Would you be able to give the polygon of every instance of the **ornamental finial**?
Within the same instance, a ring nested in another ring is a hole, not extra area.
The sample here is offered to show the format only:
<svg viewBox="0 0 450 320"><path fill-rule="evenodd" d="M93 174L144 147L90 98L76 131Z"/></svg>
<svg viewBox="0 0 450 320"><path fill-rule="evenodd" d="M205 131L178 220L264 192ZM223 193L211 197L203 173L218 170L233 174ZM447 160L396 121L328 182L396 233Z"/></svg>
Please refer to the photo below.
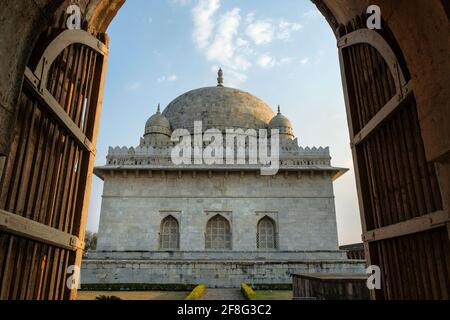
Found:
<svg viewBox="0 0 450 320"><path fill-rule="evenodd" d="M281 114L281 108L279 104L278 107L278 114Z"/></svg>
<svg viewBox="0 0 450 320"><path fill-rule="evenodd" d="M157 107L157 114L160 114L160 102Z"/></svg>
<svg viewBox="0 0 450 320"><path fill-rule="evenodd" d="M217 82L218 80L218 85L216 86L221 87L225 86L223 85L224 83L223 72L221 68L219 68Z"/></svg>

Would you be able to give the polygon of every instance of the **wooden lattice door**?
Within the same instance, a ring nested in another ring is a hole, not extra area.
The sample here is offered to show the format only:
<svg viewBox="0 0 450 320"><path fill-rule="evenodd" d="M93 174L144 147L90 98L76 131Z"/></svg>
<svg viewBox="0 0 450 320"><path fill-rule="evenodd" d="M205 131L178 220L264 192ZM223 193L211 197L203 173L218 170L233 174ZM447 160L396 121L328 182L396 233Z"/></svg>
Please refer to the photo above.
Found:
<svg viewBox="0 0 450 320"><path fill-rule="evenodd" d="M76 294L66 283L73 270L68 266L81 266L84 232L94 160L98 126L107 60L107 35L95 37L82 30L64 30L56 32L56 36L49 36L48 44L35 59L31 59L25 73L23 89L19 101L19 113L10 153L6 157L1 174L0 195L0 299L65 299L74 298Z"/></svg>
<svg viewBox="0 0 450 320"><path fill-rule="evenodd" d="M381 290L373 291L372 297L379 299L448 299L450 295L450 244L447 224L449 220L448 212L442 211L442 202L435 165L426 161L414 94L409 74L401 53L393 37L385 27L380 31L366 29L362 19L346 27L341 27L338 42L342 75L360 207L367 264L380 266L381 272Z"/></svg>

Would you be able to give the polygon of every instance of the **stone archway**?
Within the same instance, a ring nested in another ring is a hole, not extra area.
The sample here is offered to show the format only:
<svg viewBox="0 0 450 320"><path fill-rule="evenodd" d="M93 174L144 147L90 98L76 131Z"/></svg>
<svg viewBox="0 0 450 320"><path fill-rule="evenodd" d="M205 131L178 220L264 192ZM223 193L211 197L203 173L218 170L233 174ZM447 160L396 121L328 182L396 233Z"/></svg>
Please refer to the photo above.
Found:
<svg viewBox="0 0 450 320"><path fill-rule="evenodd" d="M384 20L396 41L398 51L402 56L410 73L412 86L417 107L418 121L425 154L428 162L436 165L440 191L442 196L442 215L445 219L439 222L447 231L447 239L437 239L430 235L428 242L449 241L450 165L450 93L448 86L450 82L450 62L448 58L450 51L450 30L448 1L439 1L403 0L399 1L381 0L312 0L326 18L338 38L342 27L350 25L365 12L368 6L374 4L381 8ZM47 0L28 2L19 2L12 0L5 0L0 11L0 27L2 31L0 38L0 99L0 171L3 171L4 157L8 155L11 146L18 115L19 97L23 86L26 67L46 45L45 31L52 26L57 27L61 25L65 9L73 1L55 0ZM78 0L84 19L83 29L96 36L105 32L108 26L125 0L95 1ZM424 282L423 286L438 287L440 282L442 297L449 297L450 284L441 278L431 277ZM427 261L432 264L439 260L448 262L433 268L448 268L449 247L443 248ZM403 296L413 297L407 294L415 289L406 287L402 290ZM392 274L387 274L386 277L392 277L401 270L392 270ZM392 244L386 243L386 252L394 248ZM377 298L396 297L392 294L379 296ZM425 257L417 256L419 265ZM426 297L435 297L440 295L429 295ZM433 225L437 221L432 221L428 224ZM445 270L440 270L441 274L445 274ZM387 259L386 254L382 259Z"/></svg>

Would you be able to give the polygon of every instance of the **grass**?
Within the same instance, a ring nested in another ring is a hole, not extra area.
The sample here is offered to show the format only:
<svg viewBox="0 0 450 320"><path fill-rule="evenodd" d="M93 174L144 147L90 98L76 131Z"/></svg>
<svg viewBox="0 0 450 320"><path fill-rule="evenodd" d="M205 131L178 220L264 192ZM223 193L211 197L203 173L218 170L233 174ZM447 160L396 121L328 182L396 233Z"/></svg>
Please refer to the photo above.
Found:
<svg viewBox="0 0 450 320"><path fill-rule="evenodd" d="M255 290L256 294L256 300L292 300L293 296L293 294L292 290Z"/></svg>
<svg viewBox="0 0 450 320"><path fill-rule="evenodd" d="M80 300L95 300L99 296L114 296L118 297L123 300L184 300L189 293L190 292L176 291L79 291L77 299Z"/></svg>

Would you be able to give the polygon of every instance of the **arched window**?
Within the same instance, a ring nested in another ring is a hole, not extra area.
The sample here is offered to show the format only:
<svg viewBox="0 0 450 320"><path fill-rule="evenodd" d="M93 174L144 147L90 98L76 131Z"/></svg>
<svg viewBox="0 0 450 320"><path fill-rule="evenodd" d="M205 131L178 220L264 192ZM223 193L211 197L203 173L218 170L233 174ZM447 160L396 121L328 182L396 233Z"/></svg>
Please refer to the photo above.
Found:
<svg viewBox="0 0 450 320"><path fill-rule="evenodd" d="M205 243L205 248L208 249L231 250L231 236L230 225L227 219L219 215L216 215L208 221L206 228Z"/></svg>
<svg viewBox="0 0 450 320"><path fill-rule="evenodd" d="M272 219L268 217L263 217L259 222L257 228L257 245L258 249L276 249L276 234L275 223Z"/></svg>
<svg viewBox="0 0 450 320"><path fill-rule="evenodd" d="M161 222L160 237L160 250L177 250L179 247L179 229L178 222L173 216L168 216Z"/></svg>

